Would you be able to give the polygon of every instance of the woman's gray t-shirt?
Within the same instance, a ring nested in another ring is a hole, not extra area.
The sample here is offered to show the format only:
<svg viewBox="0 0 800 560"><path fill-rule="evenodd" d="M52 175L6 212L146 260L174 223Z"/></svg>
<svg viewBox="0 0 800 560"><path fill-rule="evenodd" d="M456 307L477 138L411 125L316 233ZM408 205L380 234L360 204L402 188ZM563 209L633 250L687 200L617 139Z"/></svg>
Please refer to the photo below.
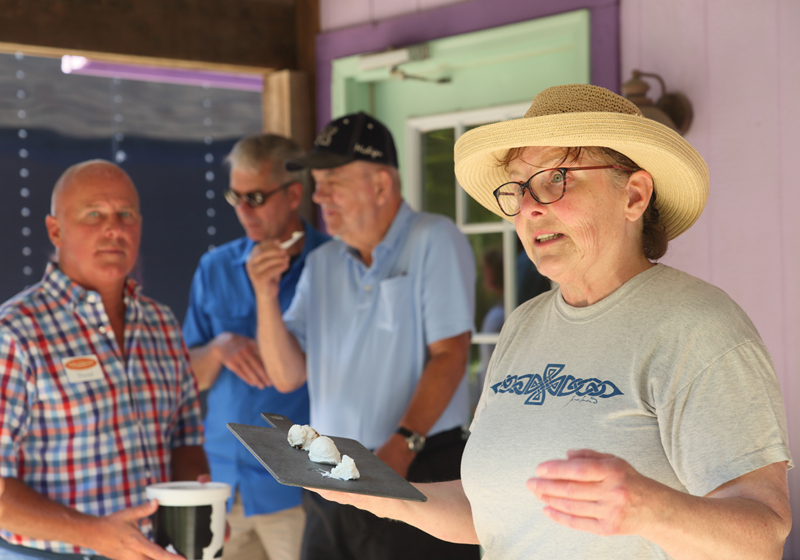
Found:
<svg viewBox="0 0 800 560"><path fill-rule="evenodd" d="M784 407L771 358L750 319L724 292L692 276L658 264L633 278L601 302L581 309L567 305L557 288L522 305L508 318L493 355L462 463L463 486L471 503L477 533L486 553L483 560L548 559L654 559L669 558L659 546L637 536L602 537L564 527L543 516L543 505L524 485L542 461L565 458L567 450L586 448L622 457L641 473L678 490L701 496L735 478L771 463L790 460Z"/></svg>

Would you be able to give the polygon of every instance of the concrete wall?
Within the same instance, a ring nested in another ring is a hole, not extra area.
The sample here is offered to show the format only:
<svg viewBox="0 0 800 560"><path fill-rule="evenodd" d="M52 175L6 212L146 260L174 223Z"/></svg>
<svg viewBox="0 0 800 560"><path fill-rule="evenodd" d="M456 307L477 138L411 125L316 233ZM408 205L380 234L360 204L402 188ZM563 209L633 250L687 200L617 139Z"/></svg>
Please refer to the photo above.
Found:
<svg viewBox="0 0 800 560"><path fill-rule="evenodd" d="M711 172L711 189L707 207L695 227L673 242L665 262L721 287L741 305L755 323L772 354L787 406L791 447L800 461L800 252L800 192L793 177L800 172L794 165L800 149L800 107L797 93L800 89L800 3L796 0L620 0L622 79L627 79L633 69L660 73L669 89L684 92L694 105L695 120L686 137L706 159ZM323 32L377 21L459 2L451 0L319 0ZM789 474L795 517L800 519L800 468ZM788 540L785 558L800 558L800 530ZM651 93L659 93L655 83Z"/></svg>

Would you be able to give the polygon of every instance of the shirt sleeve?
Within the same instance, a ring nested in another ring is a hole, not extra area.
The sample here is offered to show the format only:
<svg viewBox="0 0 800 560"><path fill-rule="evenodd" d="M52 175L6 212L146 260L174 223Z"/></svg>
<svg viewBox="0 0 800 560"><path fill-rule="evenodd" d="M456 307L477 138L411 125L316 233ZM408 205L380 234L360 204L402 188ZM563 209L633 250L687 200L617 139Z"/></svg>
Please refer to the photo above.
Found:
<svg viewBox="0 0 800 560"><path fill-rule="evenodd" d="M16 339L7 332L0 332L0 361L2 365L0 371L0 388L2 388L2 398L0 398L0 476L18 478L18 464L19 442L27 434L29 403L31 393L35 390L35 381L30 377L27 356Z"/></svg>
<svg viewBox="0 0 800 560"><path fill-rule="evenodd" d="M287 329L297 340L304 353L306 350L306 333L307 317L306 315L309 304L311 277L313 273L314 263L313 255L309 255L299 278L291 304L283 315L284 323Z"/></svg>
<svg viewBox="0 0 800 560"><path fill-rule="evenodd" d="M187 347L191 348L205 344L213 338L213 330L210 318L204 308L204 302L207 296L205 277L205 269L202 259L194 275L190 290L188 307L183 324L183 338Z"/></svg>
<svg viewBox="0 0 800 560"><path fill-rule="evenodd" d="M465 236L448 220L438 220L431 229L428 239L424 265L424 272L421 278L423 294L422 298L426 340L427 344L455 336L464 332L474 330L475 284L476 273L473 252Z"/></svg>
<svg viewBox="0 0 800 560"><path fill-rule="evenodd" d="M658 410L658 418L663 446L674 469L681 481L692 494L703 496L727 482L754 470L776 462L791 461L783 401L770 356L762 342L750 341L739 345L723 354L678 393L674 399Z"/></svg>

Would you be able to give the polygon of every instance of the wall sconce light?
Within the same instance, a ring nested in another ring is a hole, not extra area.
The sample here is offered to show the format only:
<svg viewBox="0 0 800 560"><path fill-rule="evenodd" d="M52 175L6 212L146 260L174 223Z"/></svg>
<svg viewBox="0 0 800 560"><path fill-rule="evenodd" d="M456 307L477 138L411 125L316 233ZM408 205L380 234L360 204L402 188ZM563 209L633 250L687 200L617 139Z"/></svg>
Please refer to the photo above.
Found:
<svg viewBox="0 0 800 560"><path fill-rule="evenodd" d="M645 117L650 118L671 128L682 135L687 132L691 124L693 116L692 105L686 96L677 92L667 93L663 79L657 74L641 72L634 69L633 77L622 85L622 92L625 97L637 105ZM654 103L646 94L650 86L642 77L649 77L657 79L661 86L661 97Z"/></svg>

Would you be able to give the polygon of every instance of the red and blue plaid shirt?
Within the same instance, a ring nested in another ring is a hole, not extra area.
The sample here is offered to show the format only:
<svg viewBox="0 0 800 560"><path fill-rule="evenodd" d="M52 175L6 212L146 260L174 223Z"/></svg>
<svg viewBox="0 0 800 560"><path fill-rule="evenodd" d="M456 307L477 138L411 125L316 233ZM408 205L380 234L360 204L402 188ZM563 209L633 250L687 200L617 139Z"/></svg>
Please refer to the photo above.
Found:
<svg viewBox="0 0 800 560"><path fill-rule="evenodd" d="M52 264L48 266L42 281L0 306L0 476L18 478L34 490L52 500L90 515L104 516L146 501L145 486L170 480L171 452L175 447L203 445L202 423L196 385L178 324L169 309L140 294L138 284L129 279L125 287L125 362L122 357L99 294L81 288ZM92 554L87 550L57 541L28 539L2 530L0 535L11 543L57 552ZM89 380L77 380L62 364L80 356L96 358L101 367Z"/></svg>

